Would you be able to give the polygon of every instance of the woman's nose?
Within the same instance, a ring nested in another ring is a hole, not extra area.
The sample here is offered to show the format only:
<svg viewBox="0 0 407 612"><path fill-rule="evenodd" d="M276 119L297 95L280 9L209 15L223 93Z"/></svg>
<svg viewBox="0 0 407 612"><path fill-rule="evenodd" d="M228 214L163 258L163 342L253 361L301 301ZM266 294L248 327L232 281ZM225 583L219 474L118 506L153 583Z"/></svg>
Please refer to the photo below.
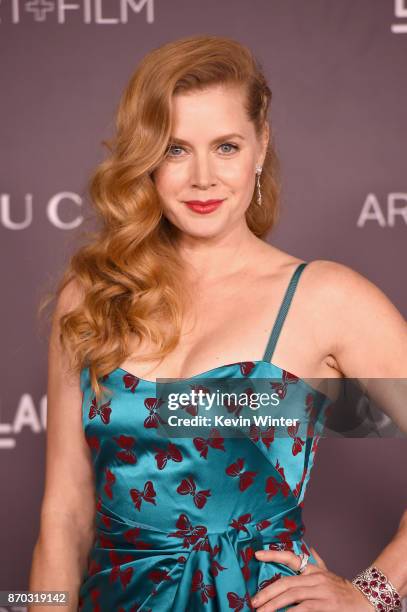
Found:
<svg viewBox="0 0 407 612"><path fill-rule="evenodd" d="M195 185L202 187L207 187L216 182L215 177L215 169L211 160L205 155L203 155L198 157L193 161L191 169L191 182Z"/></svg>

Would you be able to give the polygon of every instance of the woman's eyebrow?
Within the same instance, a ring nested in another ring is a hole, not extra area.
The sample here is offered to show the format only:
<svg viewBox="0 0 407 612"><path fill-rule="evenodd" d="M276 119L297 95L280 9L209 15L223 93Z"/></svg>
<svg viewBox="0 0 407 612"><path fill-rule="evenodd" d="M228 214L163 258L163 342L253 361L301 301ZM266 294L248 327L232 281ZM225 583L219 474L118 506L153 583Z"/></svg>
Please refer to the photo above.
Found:
<svg viewBox="0 0 407 612"><path fill-rule="evenodd" d="M244 140L243 136L237 133L229 133L231 134L226 134L219 137L213 140L210 144L215 144L222 141L234 138L238 138L242 140ZM189 142L183 139L175 137L170 137L170 141L173 143L188 145L190 144Z"/></svg>

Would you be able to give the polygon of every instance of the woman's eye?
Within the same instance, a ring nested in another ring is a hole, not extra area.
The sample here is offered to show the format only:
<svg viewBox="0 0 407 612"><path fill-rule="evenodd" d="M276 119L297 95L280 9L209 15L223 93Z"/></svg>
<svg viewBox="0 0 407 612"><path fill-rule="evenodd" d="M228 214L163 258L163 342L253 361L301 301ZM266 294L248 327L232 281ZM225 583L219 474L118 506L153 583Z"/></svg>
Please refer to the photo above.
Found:
<svg viewBox="0 0 407 612"><path fill-rule="evenodd" d="M174 149L182 149L182 147L174 145L172 145L167 148L167 155L171 153ZM175 156L177 156L176 154Z"/></svg>
<svg viewBox="0 0 407 612"><path fill-rule="evenodd" d="M183 150L183 147L182 147L178 145L170 145L167 149L167 155L175 157L179 156L181 155L174 154L174 150ZM233 152L234 151L236 151L240 148L236 145L231 143L223 143L218 147L227 147L231 148ZM230 150L223 153L231 153L230 149L228 149Z"/></svg>
<svg viewBox="0 0 407 612"><path fill-rule="evenodd" d="M231 148L235 151L238 150L239 147L238 146L231 143L224 143L219 146L224 147L233 147Z"/></svg>

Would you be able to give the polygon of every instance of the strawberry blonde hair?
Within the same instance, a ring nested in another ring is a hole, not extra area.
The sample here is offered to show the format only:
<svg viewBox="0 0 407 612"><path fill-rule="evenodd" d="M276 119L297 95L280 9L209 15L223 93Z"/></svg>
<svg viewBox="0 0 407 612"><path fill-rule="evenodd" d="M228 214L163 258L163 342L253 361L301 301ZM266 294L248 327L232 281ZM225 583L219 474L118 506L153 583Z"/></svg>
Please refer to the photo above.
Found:
<svg viewBox="0 0 407 612"><path fill-rule="evenodd" d="M103 142L109 151L107 158L94 170L88 185L91 201L99 226L98 230L86 233L86 242L73 254L52 298L57 297L73 278L81 289L82 303L60 317L59 339L72 357L71 366L78 372L88 366L92 388L98 401L105 389L98 380L119 366L130 355L128 343L129 333L141 340L147 339L159 348L141 360L162 358L174 349L179 341L184 309L188 296L183 280L184 267L177 251L178 230L165 218L151 174L164 158L171 133L172 98L174 94L199 91L218 84L240 86L245 94L245 110L259 138L266 121L272 95L259 63L248 48L233 39L211 35L196 35L173 41L151 51L142 59L123 92L116 114L116 131L111 139ZM262 206L257 206L255 191L246 213L246 222L252 233L263 240L278 219L280 189L279 162L270 136L261 178ZM50 301L49 293L40 307L40 313ZM159 321L165 321L165 334L159 325Z"/></svg>

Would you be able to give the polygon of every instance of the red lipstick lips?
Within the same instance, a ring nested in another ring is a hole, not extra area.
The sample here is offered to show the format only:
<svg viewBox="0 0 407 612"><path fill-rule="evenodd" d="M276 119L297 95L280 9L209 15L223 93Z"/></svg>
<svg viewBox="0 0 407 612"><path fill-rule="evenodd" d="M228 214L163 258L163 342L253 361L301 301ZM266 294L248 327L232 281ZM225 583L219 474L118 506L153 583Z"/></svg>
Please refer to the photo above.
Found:
<svg viewBox="0 0 407 612"><path fill-rule="evenodd" d="M192 210L200 214L207 214L212 212L217 209L224 200L215 199L204 201L196 200L186 201L185 204Z"/></svg>

